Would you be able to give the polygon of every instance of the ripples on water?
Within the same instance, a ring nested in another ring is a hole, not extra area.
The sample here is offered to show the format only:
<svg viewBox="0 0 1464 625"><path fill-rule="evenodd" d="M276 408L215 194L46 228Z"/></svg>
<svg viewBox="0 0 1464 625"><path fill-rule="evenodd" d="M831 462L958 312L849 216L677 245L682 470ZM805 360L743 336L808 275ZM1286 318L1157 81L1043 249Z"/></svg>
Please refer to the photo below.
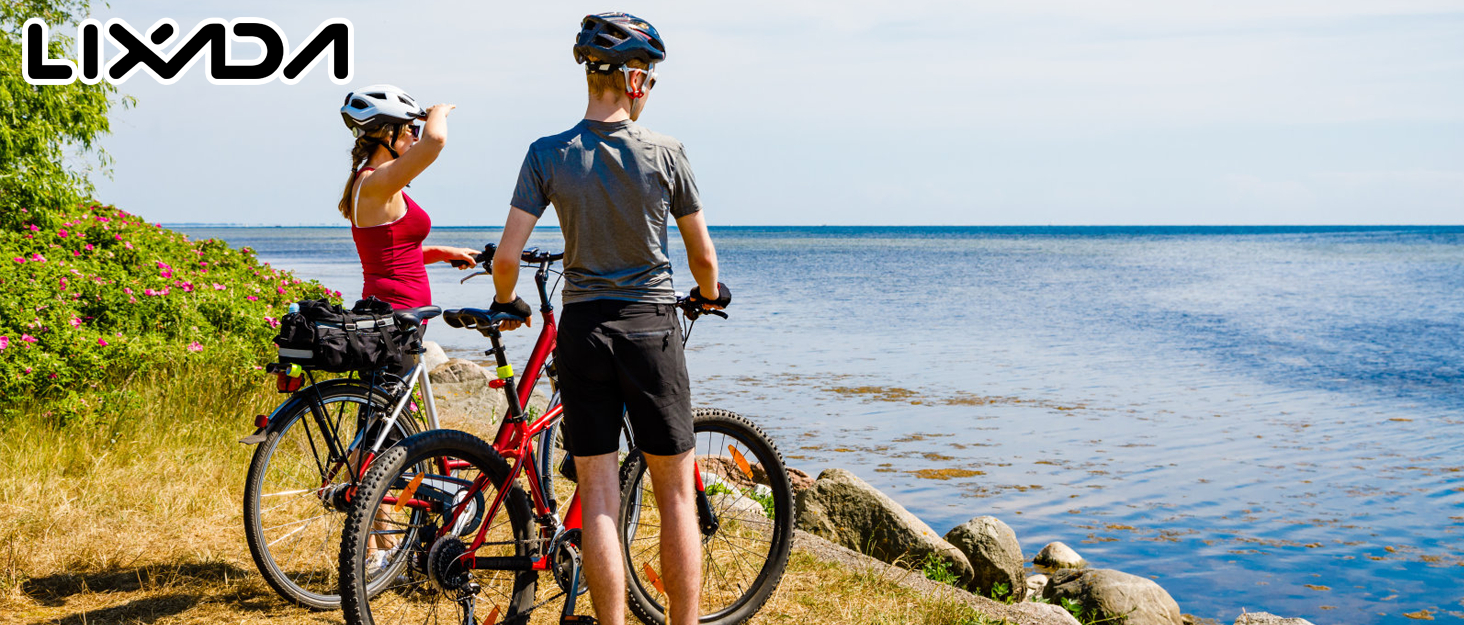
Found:
<svg viewBox="0 0 1464 625"><path fill-rule="evenodd" d="M688 357L700 404L723 406L753 416L775 436L791 464L812 472L831 466L848 467L904 504L941 532L980 514L996 515L1015 529L1029 557L1050 540L1064 540L1095 564L1157 579L1188 612L1230 623L1242 607L1329 623L1399 623L1424 610L1437 620L1464 619L1464 292L1464 228L735 228L714 230L725 281L737 292L731 320L698 323ZM254 247L263 259L356 296L361 282L349 233L342 229L185 229L191 234ZM492 291L487 279L457 286L458 271L436 265L430 270L436 302L446 307L487 304ZM482 338L440 326L430 334L453 354L476 359ZM475 247L498 237L497 229L438 229L430 242ZM510 353L526 358L533 336L520 332L508 342ZM540 230L530 244L561 249L558 230Z"/></svg>

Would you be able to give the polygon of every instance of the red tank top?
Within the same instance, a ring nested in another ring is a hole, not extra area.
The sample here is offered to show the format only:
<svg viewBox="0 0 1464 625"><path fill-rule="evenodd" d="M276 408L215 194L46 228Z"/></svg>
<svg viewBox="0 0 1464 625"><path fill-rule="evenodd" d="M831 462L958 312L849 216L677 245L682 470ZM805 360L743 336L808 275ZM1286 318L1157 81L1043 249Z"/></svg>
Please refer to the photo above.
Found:
<svg viewBox="0 0 1464 625"><path fill-rule="evenodd" d="M389 223L361 228L352 223L352 234L363 269L362 299L372 295L398 309L431 305L431 291L423 259L422 243L431 230L431 220L427 213L403 192L407 210L401 218ZM353 188L353 204L358 190ZM373 168L362 168L367 171Z"/></svg>

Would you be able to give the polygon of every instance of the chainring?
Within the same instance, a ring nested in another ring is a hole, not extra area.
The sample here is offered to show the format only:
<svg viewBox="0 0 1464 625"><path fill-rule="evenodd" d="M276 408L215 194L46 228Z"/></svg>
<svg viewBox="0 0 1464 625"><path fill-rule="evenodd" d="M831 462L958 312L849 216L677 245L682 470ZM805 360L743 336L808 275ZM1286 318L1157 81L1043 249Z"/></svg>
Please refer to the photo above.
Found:
<svg viewBox="0 0 1464 625"><path fill-rule="evenodd" d="M551 549L552 572L555 580L563 591L568 592L572 581L573 569L576 561L582 561L580 557L581 529L570 529L563 532L555 541ZM578 595L588 592L588 583L581 565L579 583Z"/></svg>

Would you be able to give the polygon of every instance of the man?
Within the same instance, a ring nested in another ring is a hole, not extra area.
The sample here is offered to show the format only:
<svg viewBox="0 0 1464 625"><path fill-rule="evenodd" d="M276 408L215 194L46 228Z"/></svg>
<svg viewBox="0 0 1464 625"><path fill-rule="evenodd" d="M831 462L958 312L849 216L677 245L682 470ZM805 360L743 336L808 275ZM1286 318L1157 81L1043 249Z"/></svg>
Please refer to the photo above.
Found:
<svg viewBox="0 0 1464 625"><path fill-rule="evenodd" d="M690 297L708 309L725 307L731 293L719 283L717 257L703 218L697 187L681 143L635 125L655 84L655 64L666 59L665 44L651 24L624 12L586 16L573 50L576 61L586 65L589 98L584 118L568 131L534 141L523 163L505 229L492 264L496 293L492 309L529 318L533 311L515 294L521 252L544 208L553 203L565 238L565 283L556 361L565 416L565 444L574 458L582 502L584 566L599 623L617 625L625 622L625 569L616 528L619 505L618 457L622 412L630 419L638 446L645 455L661 516L661 573L669 600L669 622L679 625L697 622L701 579L701 547L693 493L694 465L690 396L667 251L667 216L675 217L696 283Z"/></svg>

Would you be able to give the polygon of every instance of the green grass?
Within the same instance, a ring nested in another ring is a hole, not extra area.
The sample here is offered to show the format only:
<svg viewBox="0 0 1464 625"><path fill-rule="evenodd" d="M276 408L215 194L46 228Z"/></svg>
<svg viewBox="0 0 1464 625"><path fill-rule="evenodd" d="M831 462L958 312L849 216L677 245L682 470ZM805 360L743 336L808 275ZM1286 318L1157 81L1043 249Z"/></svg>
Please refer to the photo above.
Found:
<svg viewBox="0 0 1464 625"><path fill-rule="evenodd" d="M950 585L956 585L959 581L959 577L951 571L949 563L935 554L926 554L920 565L920 570L925 577L937 582Z"/></svg>

